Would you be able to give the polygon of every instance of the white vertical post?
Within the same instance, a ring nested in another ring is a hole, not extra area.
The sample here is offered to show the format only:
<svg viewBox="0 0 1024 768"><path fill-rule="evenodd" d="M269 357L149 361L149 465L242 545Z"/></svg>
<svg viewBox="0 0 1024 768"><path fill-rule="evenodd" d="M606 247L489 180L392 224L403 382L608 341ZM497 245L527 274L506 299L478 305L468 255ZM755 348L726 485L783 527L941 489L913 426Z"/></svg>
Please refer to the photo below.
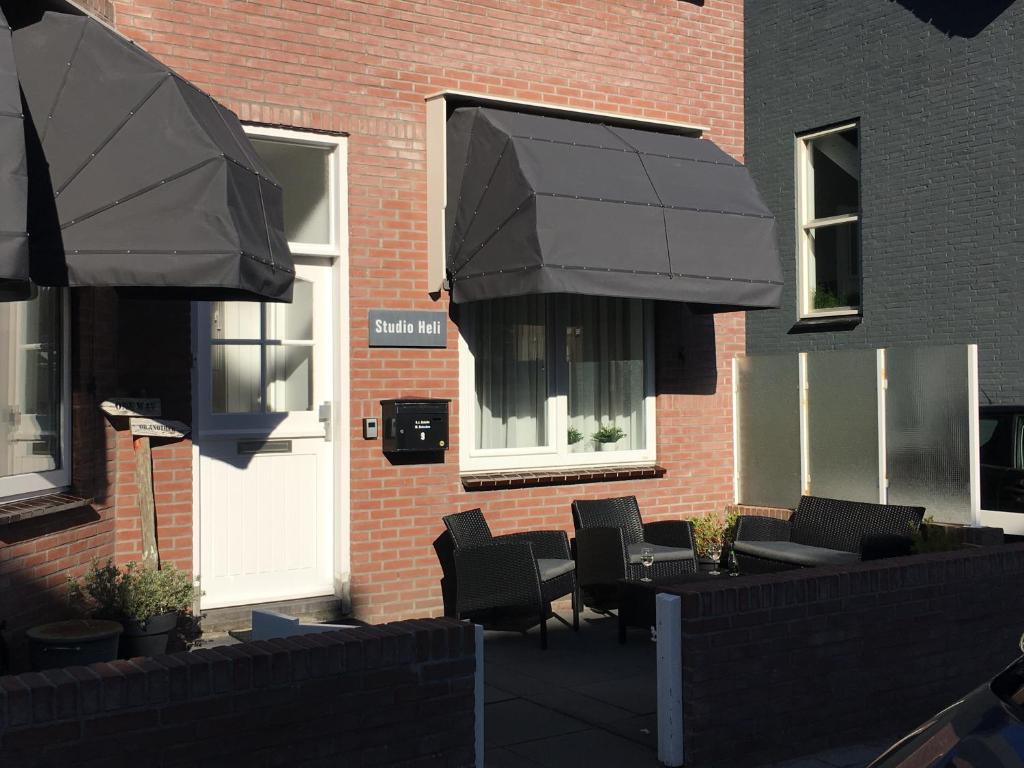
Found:
<svg viewBox="0 0 1024 768"><path fill-rule="evenodd" d="M475 633L475 658L476 662L474 695L475 705L475 768L484 768L484 641L484 628L480 625L474 625Z"/></svg>
<svg viewBox="0 0 1024 768"><path fill-rule="evenodd" d="M806 495L811 495L811 472L809 426L809 390L807 368L808 352L798 353L798 387L799 429L801 476L801 494Z"/></svg>
<svg viewBox="0 0 1024 768"><path fill-rule="evenodd" d="M980 410L978 345L970 343L967 347L968 379L968 393L969 409L968 418L969 452L970 512L971 525L976 527L982 525L980 491L981 486L980 471L980 447L979 416Z"/></svg>
<svg viewBox="0 0 1024 768"><path fill-rule="evenodd" d="M734 501L737 505L741 503L740 494L740 462L741 458L740 449L739 402L739 388L738 384L739 372L739 359L735 357L732 360L732 390L733 442L733 465Z"/></svg>
<svg viewBox="0 0 1024 768"><path fill-rule="evenodd" d="M684 733L682 692L681 623L681 600L679 596L659 593L656 597L657 635L657 695L658 760L664 765L675 768L683 765L684 755L683 743Z"/></svg>
<svg viewBox="0 0 1024 768"><path fill-rule="evenodd" d="M886 425L886 402L888 378L885 349L879 347L876 351L877 367L877 408L878 430L878 458L879 480L879 503L886 504L888 496Z"/></svg>

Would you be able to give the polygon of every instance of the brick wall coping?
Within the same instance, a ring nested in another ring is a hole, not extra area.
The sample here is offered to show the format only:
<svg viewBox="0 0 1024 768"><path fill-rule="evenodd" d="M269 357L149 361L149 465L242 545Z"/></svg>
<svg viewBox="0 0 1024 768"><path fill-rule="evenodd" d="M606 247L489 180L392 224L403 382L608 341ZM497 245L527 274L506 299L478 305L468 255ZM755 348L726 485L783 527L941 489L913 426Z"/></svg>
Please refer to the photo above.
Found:
<svg viewBox="0 0 1024 768"><path fill-rule="evenodd" d="M658 591L681 596L683 621L723 618L727 620L733 615L772 610L849 597L866 597L939 583L996 576L1024 576L1024 544L1008 544L871 561L845 566L830 566L726 578L711 579L662 588ZM727 628L731 625L726 621L720 628Z"/></svg>
<svg viewBox="0 0 1024 768"><path fill-rule="evenodd" d="M362 673L407 664L443 662L475 656L474 626L447 618L411 620L296 637L253 642L145 658L131 659L0 677L0 739L12 728L104 715L116 711L178 705L192 706L198 701L223 694L235 694L289 686L305 680L349 672Z"/></svg>

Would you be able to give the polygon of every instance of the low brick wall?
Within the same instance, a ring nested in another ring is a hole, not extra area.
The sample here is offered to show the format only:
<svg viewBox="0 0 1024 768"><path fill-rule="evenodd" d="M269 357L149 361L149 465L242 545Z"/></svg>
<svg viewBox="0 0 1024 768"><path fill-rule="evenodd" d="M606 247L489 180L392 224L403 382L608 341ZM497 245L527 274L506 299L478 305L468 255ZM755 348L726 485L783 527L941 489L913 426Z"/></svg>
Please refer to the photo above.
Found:
<svg viewBox="0 0 1024 768"><path fill-rule="evenodd" d="M277 765L472 766L474 762L474 631L471 625L443 619L410 621L279 640L255 642L193 652L0 678L0 764L6 768L64 766L116 768L123 766L260 766Z"/></svg>
<svg viewBox="0 0 1024 768"><path fill-rule="evenodd" d="M822 568L708 581L670 591L681 596L684 729L684 748L687 768L748 766L841 746L900 735L987 680L1018 655L1018 640L1024 630L1024 545L1016 544L871 562L845 568Z"/></svg>

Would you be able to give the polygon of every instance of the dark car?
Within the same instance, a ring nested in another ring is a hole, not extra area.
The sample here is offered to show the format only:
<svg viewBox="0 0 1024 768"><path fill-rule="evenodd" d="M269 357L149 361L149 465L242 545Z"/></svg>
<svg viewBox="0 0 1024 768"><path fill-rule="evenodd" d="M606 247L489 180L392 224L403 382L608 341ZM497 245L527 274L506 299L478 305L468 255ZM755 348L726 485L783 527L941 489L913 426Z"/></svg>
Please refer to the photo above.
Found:
<svg viewBox="0 0 1024 768"><path fill-rule="evenodd" d="M981 486L981 508L987 510L1024 513L1024 406L983 406L980 410L979 427Z"/></svg>
<svg viewBox="0 0 1024 768"><path fill-rule="evenodd" d="M1024 762L1024 657L1021 657L998 675L903 738L868 766L868 768L1020 768Z"/></svg>

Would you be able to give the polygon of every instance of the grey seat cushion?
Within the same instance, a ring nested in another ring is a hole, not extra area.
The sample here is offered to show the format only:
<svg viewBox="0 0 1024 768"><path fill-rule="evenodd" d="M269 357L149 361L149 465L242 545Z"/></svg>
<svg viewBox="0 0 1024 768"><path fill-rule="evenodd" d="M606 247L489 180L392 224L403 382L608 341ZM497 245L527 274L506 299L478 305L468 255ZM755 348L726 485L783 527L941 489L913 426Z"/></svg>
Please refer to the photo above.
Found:
<svg viewBox="0 0 1024 768"><path fill-rule="evenodd" d="M838 565L860 562L860 554L784 541L735 541L734 546L737 552L767 559L804 566Z"/></svg>
<svg viewBox="0 0 1024 768"><path fill-rule="evenodd" d="M543 581L547 581L570 572L574 569L575 565L574 561L570 559L560 559L538 558L537 561L541 579Z"/></svg>
<svg viewBox="0 0 1024 768"><path fill-rule="evenodd" d="M628 545L627 550L630 564L637 564L641 563L641 557L640 552L641 548L646 546L652 549L655 562L673 561L682 560L693 559L694 555L693 550L688 548L677 548L640 542Z"/></svg>

